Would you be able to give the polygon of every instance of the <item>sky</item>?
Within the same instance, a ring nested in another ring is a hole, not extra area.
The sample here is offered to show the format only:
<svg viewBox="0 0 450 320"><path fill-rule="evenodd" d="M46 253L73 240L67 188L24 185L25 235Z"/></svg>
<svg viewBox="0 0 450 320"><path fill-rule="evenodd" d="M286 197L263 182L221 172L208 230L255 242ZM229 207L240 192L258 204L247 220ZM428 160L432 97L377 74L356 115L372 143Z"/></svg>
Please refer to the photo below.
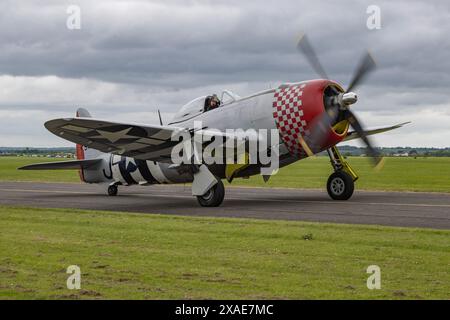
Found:
<svg viewBox="0 0 450 320"><path fill-rule="evenodd" d="M29 1L3 0L0 17L0 146L19 146L38 147L71 146L71 143L54 136L43 127L44 122L53 118L73 116L78 107L85 107L97 118L144 123L158 123L157 109L161 109L163 121L168 121L181 106L196 97L228 89L243 96L287 82L297 82L318 77L295 47L301 33L307 34L330 78L346 87L364 51L369 50L377 62L377 69L357 91L359 100L352 108L366 126L371 128L413 121L404 128L373 137L377 146L450 147L450 4L447 0L423 1L409 0L387 1L372 0L310 1L287 0L267 1L220 0L216 1L145 1L105 0L87 1L41 0ZM367 22L372 13L366 11L371 4L380 8L380 29L368 29ZM67 11L72 4L80 8L80 29L66 27L72 13Z"/></svg>

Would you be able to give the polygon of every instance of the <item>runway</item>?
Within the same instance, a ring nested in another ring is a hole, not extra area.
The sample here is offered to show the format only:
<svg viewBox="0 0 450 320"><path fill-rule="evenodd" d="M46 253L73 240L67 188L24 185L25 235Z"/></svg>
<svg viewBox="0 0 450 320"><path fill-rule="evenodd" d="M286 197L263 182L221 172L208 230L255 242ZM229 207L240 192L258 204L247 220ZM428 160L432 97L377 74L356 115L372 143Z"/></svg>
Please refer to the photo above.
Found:
<svg viewBox="0 0 450 320"><path fill-rule="evenodd" d="M450 194L436 193L380 192L357 191L349 201L331 201L325 191L293 189L272 189L228 187L223 205L217 208L200 208L192 194L189 187L166 185L119 187L119 195L115 197L106 196L105 188L97 185L57 183L0 182L0 205L12 205L59 208L72 208L121 211L155 214L169 214L195 216L230 217L323 222L433 228L440 229L450 229Z"/></svg>

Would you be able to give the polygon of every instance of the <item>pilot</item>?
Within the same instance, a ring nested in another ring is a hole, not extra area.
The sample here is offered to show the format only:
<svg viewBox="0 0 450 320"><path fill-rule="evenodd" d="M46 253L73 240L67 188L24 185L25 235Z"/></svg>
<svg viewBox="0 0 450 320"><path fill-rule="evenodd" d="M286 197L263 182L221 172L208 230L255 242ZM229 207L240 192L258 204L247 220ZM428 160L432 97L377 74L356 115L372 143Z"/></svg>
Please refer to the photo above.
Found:
<svg viewBox="0 0 450 320"><path fill-rule="evenodd" d="M210 96L207 97L205 101L205 112L208 111L212 110L219 107L220 105L220 101L215 93L214 95Z"/></svg>

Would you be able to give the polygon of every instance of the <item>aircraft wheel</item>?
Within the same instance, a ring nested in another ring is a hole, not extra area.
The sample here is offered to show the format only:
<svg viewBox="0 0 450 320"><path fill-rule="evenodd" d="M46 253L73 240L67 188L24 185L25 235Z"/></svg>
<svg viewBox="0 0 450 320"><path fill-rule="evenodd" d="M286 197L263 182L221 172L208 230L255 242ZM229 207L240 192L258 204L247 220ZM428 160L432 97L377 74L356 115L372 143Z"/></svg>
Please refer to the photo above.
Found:
<svg viewBox="0 0 450 320"><path fill-rule="evenodd" d="M331 174L327 182L327 191L330 197L334 200L348 200L352 195L354 191L354 182L351 176L347 173L343 171L337 171Z"/></svg>
<svg viewBox="0 0 450 320"><path fill-rule="evenodd" d="M220 179L218 179L218 183L211 188L207 193L202 196L197 196L197 200L200 205L204 207L215 207L220 206L223 201L225 193L225 189L223 183Z"/></svg>
<svg viewBox="0 0 450 320"><path fill-rule="evenodd" d="M116 196L118 193L118 187L116 185L112 185L108 187L107 191L109 196Z"/></svg>

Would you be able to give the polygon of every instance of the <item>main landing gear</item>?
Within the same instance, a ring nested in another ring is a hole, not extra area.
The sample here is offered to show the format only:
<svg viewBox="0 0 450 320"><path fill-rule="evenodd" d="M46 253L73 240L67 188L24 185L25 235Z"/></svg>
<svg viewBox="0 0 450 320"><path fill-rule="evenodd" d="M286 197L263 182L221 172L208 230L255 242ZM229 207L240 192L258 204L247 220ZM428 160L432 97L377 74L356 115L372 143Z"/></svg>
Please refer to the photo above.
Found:
<svg viewBox="0 0 450 320"><path fill-rule="evenodd" d="M201 196L197 196L197 200L200 205L204 207L215 207L220 206L220 205L223 201L225 193L225 190L223 182L219 179L217 179L218 182L203 195Z"/></svg>
<svg viewBox="0 0 450 320"><path fill-rule="evenodd" d="M354 183L358 178L357 174L354 171L341 155L337 148L335 146L327 150L332 165L335 172L330 175L327 182L327 191L330 197L334 200L348 200L352 195L354 191Z"/></svg>

